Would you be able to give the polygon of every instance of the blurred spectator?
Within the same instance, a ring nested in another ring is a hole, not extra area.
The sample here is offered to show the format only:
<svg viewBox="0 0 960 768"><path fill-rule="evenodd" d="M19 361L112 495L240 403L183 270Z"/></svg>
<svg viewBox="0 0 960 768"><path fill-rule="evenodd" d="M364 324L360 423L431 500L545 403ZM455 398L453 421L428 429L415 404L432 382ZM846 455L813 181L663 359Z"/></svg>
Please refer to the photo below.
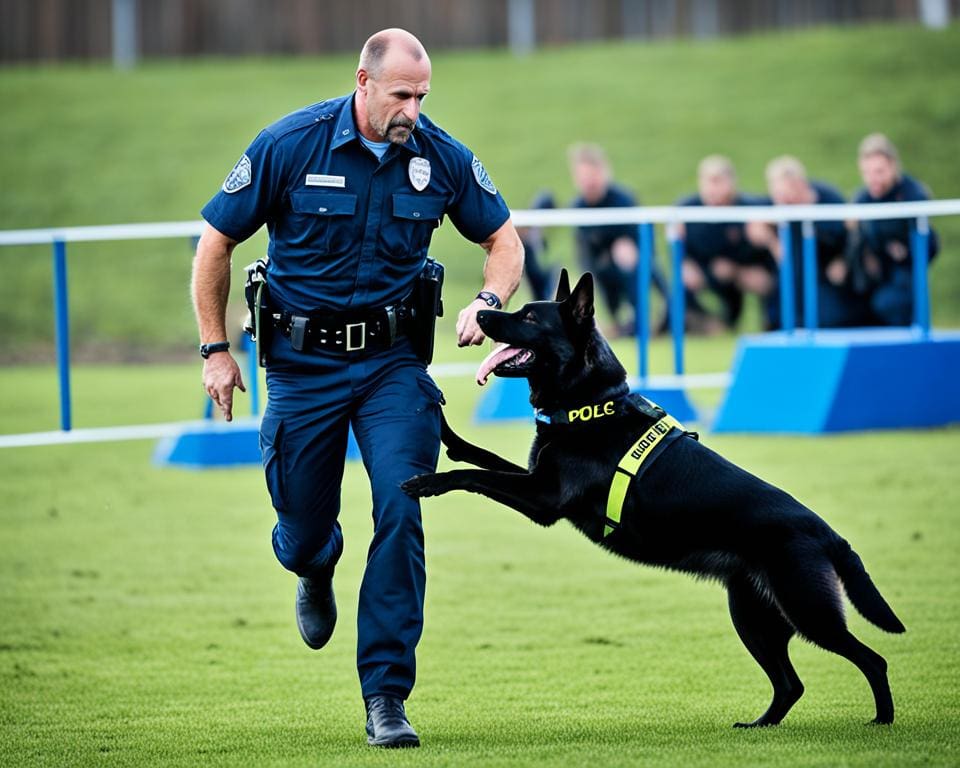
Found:
<svg viewBox="0 0 960 768"><path fill-rule="evenodd" d="M813 222L816 241L818 327L836 327L862 325L867 316L866 307L862 297L853 291L846 259L847 229L843 221ZM804 166L793 156L781 156L771 161L766 168L766 178L771 201L776 205L842 204L846 201L836 189L822 182L808 180ZM802 226L800 222L792 222L789 227L791 240L796 314L796 325L802 325L804 301L803 290ZM761 222L752 222L747 225L747 234L754 246L769 249L779 266L782 260L781 246L775 226ZM783 326L778 288L771 293L771 319L773 327Z"/></svg>
<svg viewBox="0 0 960 768"><path fill-rule="evenodd" d="M855 231L859 237L855 250L862 273L872 323L882 325L910 325L913 313L912 270L913 254L911 248L910 234L913 220L909 219L860 221ZM858 161L864 187L855 194L853 203L874 203L920 201L930 199L930 194L923 184L902 172L898 150L884 134L876 133L863 138L859 148ZM931 228L927 258L932 261L940 246L936 234Z"/></svg>
<svg viewBox="0 0 960 768"><path fill-rule="evenodd" d="M682 227L685 257L682 266L682 275L686 294L687 326L690 331L701 330L707 332L735 327L742 311L744 293L756 294L765 304L776 283L776 265L769 250L756 248L747 238L744 224L740 222L722 223L701 223L691 222ZM679 206L733 206L765 204L766 198L749 197L738 192L734 165L727 157L712 155L703 159L698 166L698 193L679 200ZM721 310L720 320L710 315L697 296L710 291L719 299Z"/></svg>
<svg viewBox="0 0 960 768"><path fill-rule="evenodd" d="M534 301L549 300L554 299L557 279L556 270L547 268L542 264L542 258L548 247L543 231L540 227L517 227L524 250L524 275L528 280ZM530 209L555 209L555 202L552 194L547 191L541 191L533 200L530 205Z"/></svg>
<svg viewBox="0 0 960 768"><path fill-rule="evenodd" d="M631 224L592 226L576 227L575 234L577 253L581 268L592 272L599 286L614 323L613 335L629 335L634 333L636 305L636 272L639 259L638 226ZM612 181L612 171L604 150L595 144L577 144L570 147L568 154L572 178L579 195L570 207L585 208L632 207L638 203L632 194ZM652 270L653 284L667 303L667 284L655 263ZM665 328L665 318L659 325L658 330Z"/></svg>

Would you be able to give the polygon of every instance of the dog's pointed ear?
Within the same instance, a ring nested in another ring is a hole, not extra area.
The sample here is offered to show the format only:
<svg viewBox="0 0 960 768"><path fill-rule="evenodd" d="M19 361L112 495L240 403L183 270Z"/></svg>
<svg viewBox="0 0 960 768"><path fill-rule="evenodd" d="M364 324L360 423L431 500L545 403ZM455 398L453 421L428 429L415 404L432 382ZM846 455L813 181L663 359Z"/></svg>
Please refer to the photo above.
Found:
<svg viewBox="0 0 960 768"><path fill-rule="evenodd" d="M555 301L559 302L564 301L569 297L571 292L570 288L568 272L565 268L561 268L556 294Z"/></svg>
<svg viewBox="0 0 960 768"><path fill-rule="evenodd" d="M592 319L594 315L594 282L592 273L586 272L580 278L567 300L570 305L574 319L579 323L583 323Z"/></svg>

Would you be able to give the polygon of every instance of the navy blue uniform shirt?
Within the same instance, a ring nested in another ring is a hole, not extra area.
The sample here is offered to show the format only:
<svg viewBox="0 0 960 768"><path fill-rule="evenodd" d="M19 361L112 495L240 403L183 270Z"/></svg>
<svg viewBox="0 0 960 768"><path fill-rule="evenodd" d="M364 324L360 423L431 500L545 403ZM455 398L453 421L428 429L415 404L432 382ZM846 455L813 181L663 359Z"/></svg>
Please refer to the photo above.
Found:
<svg viewBox="0 0 960 768"><path fill-rule="evenodd" d="M602 254L608 252L615 241L623 237L628 237L636 242L638 238L638 226L630 224L577 227L575 231L577 241L585 257L593 259ZM570 206L580 208L634 207L638 204L631 193L616 184L610 184L604 197L596 203L589 204L581 197L577 197Z"/></svg>
<svg viewBox="0 0 960 768"><path fill-rule="evenodd" d="M687 222L685 226L684 246L686 255L705 268L714 258L721 257L729 259L739 264L767 263L770 257L764 258L767 252L755 249L747 239L743 222L718 223L706 222ZM770 204L768 199L752 197L738 193L732 205L737 206ZM679 200L678 206L691 207L702 207L704 203L698 193Z"/></svg>
<svg viewBox="0 0 960 768"><path fill-rule="evenodd" d="M894 263L886 248L892 242L897 242L910 248L910 231L914 220L908 219L861 221L859 227L864 244L880 261L885 273ZM853 203L877 203L922 201L930 199L930 195L922 184L904 173L896 184L883 196L874 199L865 188L860 189L853 198ZM936 234L931 228L928 257L932 259L940 248Z"/></svg>
<svg viewBox="0 0 960 768"><path fill-rule="evenodd" d="M353 113L353 94L308 106L277 121L258 135L202 212L203 218L218 231L240 242L266 224L270 238L268 276L272 301L286 310L304 312L388 306L404 298L424 264L432 235L446 213L465 238L480 244L508 220L510 212L477 157L422 114L408 141L402 145L391 144L381 160L361 144Z"/></svg>
<svg viewBox="0 0 960 768"><path fill-rule="evenodd" d="M847 231L844 221L816 221L814 226L817 259L820 277L825 280L826 266L838 256L844 256L847 240ZM810 179L809 184L813 189L816 197L814 204L842 204L846 202L840 192L830 185ZM790 226L793 266L798 281L802 272L802 222L791 222ZM766 197L766 203L770 204L770 199Z"/></svg>

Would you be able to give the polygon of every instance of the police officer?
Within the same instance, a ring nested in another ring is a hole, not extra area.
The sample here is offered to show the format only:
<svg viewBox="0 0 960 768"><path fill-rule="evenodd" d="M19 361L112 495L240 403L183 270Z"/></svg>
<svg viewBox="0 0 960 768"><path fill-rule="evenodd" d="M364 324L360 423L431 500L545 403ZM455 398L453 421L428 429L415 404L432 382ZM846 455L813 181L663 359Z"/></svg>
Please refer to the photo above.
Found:
<svg viewBox="0 0 960 768"><path fill-rule="evenodd" d="M775 281L776 266L768 250L755 248L748 239L743 222L690 222L681 229L684 245L682 272L688 310L688 325L712 332L717 326L716 320L710 317L696 295L706 291L714 293L721 303L721 322L728 328L735 327L742 311L744 293L756 294L765 302L772 291ZM729 158L719 155L710 155L700 161L697 173L698 193L681 199L677 205L687 207L756 205L766 202L763 198L747 196L738 190L734 165Z"/></svg>
<svg viewBox="0 0 960 768"><path fill-rule="evenodd" d="M575 228L575 243L581 268L592 272L598 283L614 323L610 335L632 335L635 328L635 317L624 315L620 308L626 307L635 314L636 306L636 272L639 258L638 231L637 225L589 225ZM574 208L634 207L638 203L629 191L613 182L611 166L603 148L595 144L579 143L569 147L568 156L572 178L578 194L570 206ZM652 266L652 282L667 305L667 283L655 262ZM662 330L668 325L665 314L657 330Z"/></svg>
<svg viewBox="0 0 960 768"><path fill-rule="evenodd" d="M845 327L863 324L866 310L863 300L853 291L846 257L847 229L843 221L820 221L813 224L816 244L818 321L818 327ZM824 182L809 179L802 163L793 156L785 155L770 160L766 169L766 178L771 201L776 205L799 205L844 204L845 200L839 191ZM791 222L790 229L795 304L798 320L802 320L804 300L803 290L802 227L801 222ZM748 236L755 246L769 250L780 265L782 261L782 253L776 227L763 222L750 222L747 227ZM782 326L779 290L774 290L770 297L772 326Z"/></svg>
<svg viewBox="0 0 960 768"><path fill-rule="evenodd" d="M858 223L860 265L864 274L873 324L899 326L910 324L913 312L912 263L916 255L911 250L911 220L904 219L864 221ZM854 196L853 203L907 202L929 200L931 195L921 182L902 172L898 152L894 144L883 134L875 133L864 138L859 146L858 163L864 186ZM931 228L926 258L931 261L937 254L939 242L936 234Z"/></svg>
<svg viewBox="0 0 960 768"><path fill-rule="evenodd" d="M407 31L389 28L372 36L362 48L354 93L309 106L279 120L258 135L201 213L207 222L194 261L193 292L204 357L203 384L229 421L234 387L244 389L240 371L228 349L225 319L231 252L265 223L269 233L268 288L275 327L267 352L268 401L260 433L266 480L278 518L271 541L280 564L298 575L295 617L303 640L310 648L320 649L331 637L337 615L331 580L344 543L337 519L349 424L353 427L372 489L374 533L360 590L358 613L358 670L367 712L367 742L377 746L417 746L420 742L403 709L415 679L415 648L422 632L425 566L419 503L402 493L400 483L413 475L434 471L439 449L439 408L442 397L403 331L402 305L424 264L431 237L445 213L464 237L481 245L487 254L482 292L457 316L458 345L480 344L484 337L475 318L480 309L500 306L518 287L523 252L506 206L479 159L419 111L430 88L431 64L423 45Z"/></svg>

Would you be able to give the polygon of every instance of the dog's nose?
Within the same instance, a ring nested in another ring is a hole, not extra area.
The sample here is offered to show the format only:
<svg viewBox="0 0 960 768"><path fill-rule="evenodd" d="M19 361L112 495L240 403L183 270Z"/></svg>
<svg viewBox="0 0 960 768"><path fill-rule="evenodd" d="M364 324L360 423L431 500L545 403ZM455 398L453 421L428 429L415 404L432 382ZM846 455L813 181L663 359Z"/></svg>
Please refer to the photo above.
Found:
<svg viewBox="0 0 960 768"><path fill-rule="evenodd" d="M485 332L488 330L487 325L489 322L490 317L494 312L491 310L480 310L477 314L477 321L481 329Z"/></svg>

